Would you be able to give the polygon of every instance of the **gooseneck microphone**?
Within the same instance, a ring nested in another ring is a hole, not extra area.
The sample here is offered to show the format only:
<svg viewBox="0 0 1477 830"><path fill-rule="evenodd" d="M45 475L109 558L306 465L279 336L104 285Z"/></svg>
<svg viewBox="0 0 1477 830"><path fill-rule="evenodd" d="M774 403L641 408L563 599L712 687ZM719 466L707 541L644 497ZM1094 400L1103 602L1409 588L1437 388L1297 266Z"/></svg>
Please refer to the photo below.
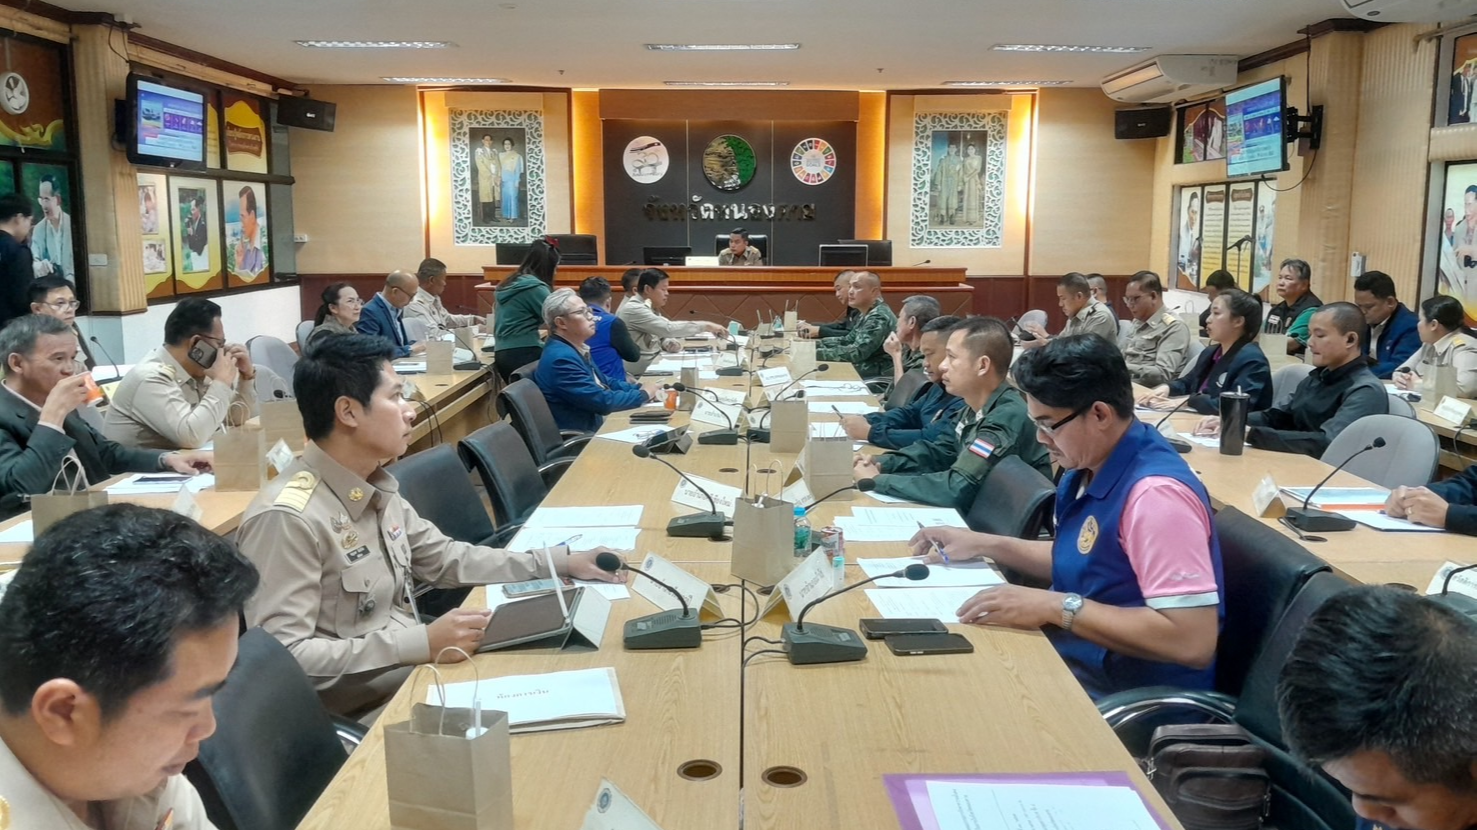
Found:
<svg viewBox="0 0 1477 830"><path fill-rule="evenodd" d="M119 379L118 364L112 357L106 348L96 336L90 336L88 340L99 348L110 363L113 371L113 379Z"/></svg>
<svg viewBox="0 0 1477 830"><path fill-rule="evenodd" d="M1376 437L1369 444L1352 454L1337 466L1307 494L1302 505L1288 509L1285 518L1286 522L1294 528L1304 533L1317 533L1347 531L1353 529L1357 524L1354 520L1329 512L1309 507L1313 496L1335 475L1353 460L1366 452L1386 446L1386 438Z"/></svg>
<svg viewBox="0 0 1477 830"><path fill-rule="evenodd" d="M624 645L627 650L694 648L701 646L701 629L698 615L693 612L685 597L672 586L641 570L626 564L616 553L602 552L595 556L595 565L608 573L627 571L644 577L672 594L681 602L681 611L665 611L629 620L624 627Z"/></svg>
<svg viewBox="0 0 1477 830"><path fill-rule="evenodd" d="M651 458L665 465L705 496L709 503L711 511L707 513L697 513L675 517L668 523L667 534L672 537L681 538L707 538L717 541L723 541L726 517L717 507L712 495L682 471L663 458L653 455L650 448L642 444L637 444L632 449L634 455L641 458Z"/></svg>
<svg viewBox="0 0 1477 830"><path fill-rule="evenodd" d="M774 396L773 400L783 400L784 394L805 378L818 372L826 371L830 368L828 363L819 363L815 367L795 378Z"/></svg>
<svg viewBox="0 0 1477 830"><path fill-rule="evenodd" d="M829 493L822 497L814 499L808 506L804 508L804 513L808 515L813 510L822 503L844 492L855 490L871 490L872 487L862 488L861 483L871 484L870 479L865 482L860 482L837 489Z"/></svg>
<svg viewBox="0 0 1477 830"><path fill-rule="evenodd" d="M670 384L670 388L680 393L687 392L702 394L715 405L714 408L724 417L728 428L720 430L714 430L700 434L697 439L698 444L711 445L737 445L739 438L739 434L732 419L722 407L722 403L715 392L711 390L694 386L690 387L682 382Z"/></svg>
<svg viewBox="0 0 1477 830"><path fill-rule="evenodd" d="M1154 425L1155 431L1160 433L1177 452L1182 454L1191 452L1191 445L1178 437L1177 431L1173 430L1174 436L1164 434L1161 428L1176 414L1185 409L1193 396L1187 396L1176 406L1158 421Z"/></svg>
<svg viewBox="0 0 1477 830"><path fill-rule="evenodd" d="M790 662L797 665L855 661L865 658L867 651L865 643L856 632L849 629L816 624L806 627L803 621L808 612L820 603L839 595L885 578L904 578L914 581L927 579L930 570L927 565L915 563L897 571L863 580L813 600L803 607L793 624L785 624L782 633L783 647Z"/></svg>

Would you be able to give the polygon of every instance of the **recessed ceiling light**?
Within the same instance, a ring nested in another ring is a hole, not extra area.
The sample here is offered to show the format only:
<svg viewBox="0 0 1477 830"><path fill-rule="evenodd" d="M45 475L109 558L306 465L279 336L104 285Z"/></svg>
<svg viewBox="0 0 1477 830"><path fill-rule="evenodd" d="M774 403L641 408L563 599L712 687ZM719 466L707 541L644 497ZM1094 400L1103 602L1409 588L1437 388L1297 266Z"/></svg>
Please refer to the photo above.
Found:
<svg viewBox="0 0 1477 830"><path fill-rule="evenodd" d="M789 86L789 82L783 81L709 81L705 82L695 81L663 81L664 85L675 87L782 87Z"/></svg>
<svg viewBox="0 0 1477 830"><path fill-rule="evenodd" d="M644 47L651 51L665 52L688 51L785 51L798 50L802 45L798 43L718 44L655 44L647 43Z"/></svg>
<svg viewBox="0 0 1477 830"><path fill-rule="evenodd" d="M448 77L382 77L383 80L391 83L408 84L444 84L467 85L487 85L508 83L508 79L495 78Z"/></svg>
<svg viewBox="0 0 1477 830"><path fill-rule="evenodd" d="M1073 53L1095 53L1130 54L1148 51L1149 47L1101 46L1087 45L1054 45L1032 44L996 44L991 48L996 51L1026 52Z"/></svg>
<svg viewBox="0 0 1477 830"><path fill-rule="evenodd" d="M1007 80L1003 81L945 81L940 85L948 87L1044 87L1067 86L1073 82L1068 80Z"/></svg>
<svg viewBox="0 0 1477 830"><path fill-rule="evenodd" d="M295 42L302 47L313 48L379 49L433 49L454 48L456 44L444 41L349 41L327 40L300 40Z"/></svg>

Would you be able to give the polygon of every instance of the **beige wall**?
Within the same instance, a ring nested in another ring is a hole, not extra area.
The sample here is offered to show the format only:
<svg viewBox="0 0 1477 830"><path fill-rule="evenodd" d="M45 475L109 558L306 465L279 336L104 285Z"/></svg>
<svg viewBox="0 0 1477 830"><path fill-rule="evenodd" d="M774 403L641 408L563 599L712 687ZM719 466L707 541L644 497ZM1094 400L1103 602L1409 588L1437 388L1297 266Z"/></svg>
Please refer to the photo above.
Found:
<svg viewBox="0 0 1477 830"><path fill-rule="evenodd" d="M421 186L421 153L417 91L412 87L382 86L315 86L313 97L337 104L337 121L334 133L294 130L291 144L295 231L307 235L310 241L296 245L299 273L376 273L398 268L414 269L424 256L423 197Z"/></svg>
<svg viewBox="0 0 1477 830"><path fill-rule="evenodd" d="M1029 271L1033 275L1060 275L1072 271L1127 275L1159 264L1145 259L1153 201L1156 142L1148 140L1118 140L1114 138L1114 111L1121 106L1095 89L1045 89L1039 94L1038 130Z"/></svg>

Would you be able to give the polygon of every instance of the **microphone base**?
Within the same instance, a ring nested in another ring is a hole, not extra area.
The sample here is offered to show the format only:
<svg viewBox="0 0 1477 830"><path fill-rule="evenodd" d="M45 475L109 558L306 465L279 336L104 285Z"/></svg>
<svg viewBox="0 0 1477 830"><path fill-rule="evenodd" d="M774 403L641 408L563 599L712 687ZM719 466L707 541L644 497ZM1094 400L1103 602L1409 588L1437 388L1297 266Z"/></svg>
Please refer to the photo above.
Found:
<svg viewBox="0 0 1477 830"><path fill-rule="evenodd" d="M1311 508L1289 507L1286 513L1287 523L1305 533L1339 532L1352 530L1357 524L1354 520L1329 512Z"/></svg>
<svg viewBox="0 0 1477 830"><path fill-rule="evenodd" d="M668 536L676 538L700 538L719 539L724 536L726 521L724 514L720 513L705 512L676 517L669 521L667 528Z"/></svg>
<svg viewBox="0 0 1477 830"><path fill-rule="evenodd" d="M701 445L736 445L739 441L739 435L736 429L713 430L698 436L697 443Z"/></svg>
<svg viewBox="0 0 1477 830"><path fill-rule="evenodd" d="M1444 594L1429 595L1429 599L1445 605L1477 621L1477 601L1463 594L1449 592Z"/></svg>
<svg viewBox="0 0 1477 830"><path fill-rule="evenodd" d="M747 434L747 439L752 443L759 443L768 444L771 440L771 431L767 429L751 428Z"/></svg>
<svg viewBox="0 0 1477 830"><path fill-rule="evenodd" d="M1167 442L1180 454L1189 454L1192 450L1192 446L1190 443L1177 438L1166 438Z"/></svg>
<svg viewBox="0 0 1477 830"><path fill-rule="evenodd" d="M861 661L867 656L867 647L864 640L853 630L811 623L803 628L791 623L783 625L782 636L783 647L790 662L795 665L805 665Z"/></svg>
<svg viewBox="0 0 1477 830"><path fill-rule="evenodd" d="M645 616L627 621L624 626L624 646L626 650L688 649L700 647L702 640L698 615L689 610L686 614L678 609Z"/></svg>
<svg viewBox="0 0 1477 830"><path fill-rule="evenodd" d="M745 370L737 366L732 367L723 367L716 370L716 375L720 377L741 377L746 374Z"/></svg>

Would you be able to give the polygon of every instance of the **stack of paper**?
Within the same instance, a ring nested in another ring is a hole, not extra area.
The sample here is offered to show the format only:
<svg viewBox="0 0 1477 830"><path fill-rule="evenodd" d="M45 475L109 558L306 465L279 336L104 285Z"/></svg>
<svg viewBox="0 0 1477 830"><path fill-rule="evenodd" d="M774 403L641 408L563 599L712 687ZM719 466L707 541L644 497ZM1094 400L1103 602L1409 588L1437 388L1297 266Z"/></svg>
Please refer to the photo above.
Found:
<svg viewBox="0 0 1477 830"><path fill-rule="evenodd" d="M958 623L957 610L981 589L977 587L940 587L936 588L872 588L864 589L867 596L882 618L891 619L921 618L938 620L944 623Z"/></svg>
<svg viewBox="0 0 1477 830"><path fill-rule="evenodd" d="M905 578L887 578L878 580L875 584L878 588L938 588L981 587L1004 584L1004 580L992 566L982 560L945 565L929 565L929 576L923 580L909 580ZM906 557L892 558L858 558L857 563L868 579L896 572L918 562L916 558Z"/></svg>
<svg viewBox="0 0 1477 830"><path fill-rule="evenodd" d="M836 517L836 525L844 531L846 540L862 542L908 541L923 526L967 527L956 510L948 508L894 508L857 506L853 508L853 515Z"/></svg>
<svg viewBox="0 0 1477 830"><path fill-rule="evenodd" d="M878 407L866 402L852 401L810 401L808 405L808 412L815 414L863 415L878 411Z"/></svg>
<svg viewBox="0 0 1477 830"><path fill-rule="evenodd" d="M657 435L668 431L669 427L664 424L654 426L646 425L635 426L622 430L605 433L597 433L597 438L621 442L634 445L639 444Z"/></svg>
<svg viewBox="0 0 1477 830"><path fill-rule="evenodd" d="M1324 487L1316 493L1313 499L1309 502L1312 507L1322 510L1333 511L1383 508L1389 496L1389 491L1379 487ZM1301 505L1314 488L1300 487L1283 487L1280 492L1293 502Z"/></svg>
<svg viewBox="0 0 1477 830"><path fill-rule="evenodd" d="M1048 826L1062 830L1163 830L1169 825L1152 811L1126 774L1115 772L1081 773L969 775L885 775L884 783L893 803L901 826L907 830L978 830L1031 830Z"/></svg>
<svg viewBox="0 0 1477 830"><path fill-rule="evenodd" d="M870 396L871 392L863 381L809 380L803 380L800 385L805 389L807 397L812 398L847 397L861 397Z"/></svg>
<svg viewBox="0 0 1477 830"><path fill-rule="evenodd" d="M476 705L485 711L507 711L510 732L514 734L577 728L623 722L626 714L614 667L530 675L516 675L473 682L446 684L446 703L442 702L440 688L434 684L427 690L427 704L470 709Z"/></svg>
<svg viewBox="0 0 1477 830"><path fill-rule="evenodd" d="M633 526L611 527L587 527L583 528L563 526L529 527L524 526L508 544L507 549L516 552L534 551L567 543L573 550L590 550L602 546L618 551L633 551L641 529Z"/></svg>
<svg viewBox="0 0 1477 830"><path fill-rule="evenodd" d="M525 529L559 528L628 527L639 526L644 505L629 505L552 507L540 507L525 521Z"/></svg>
<svg viewBox="0 0 1477 830"><path fill-rule="evenodd" d="M105 488L106 492L113 496L148 495L170 495L178 493L182 485L192 492L197 493L214 486L215 478L213 474L190 475L175 473L152 473L148 474L136 474Z"/></svg>

